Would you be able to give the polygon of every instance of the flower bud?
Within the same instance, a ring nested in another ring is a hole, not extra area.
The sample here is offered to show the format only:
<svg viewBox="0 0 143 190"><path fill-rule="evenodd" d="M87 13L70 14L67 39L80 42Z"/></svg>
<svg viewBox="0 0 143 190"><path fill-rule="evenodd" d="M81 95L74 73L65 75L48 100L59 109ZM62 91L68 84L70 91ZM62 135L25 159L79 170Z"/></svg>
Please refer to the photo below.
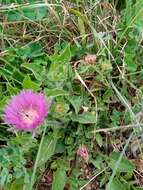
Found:
<svg viewBox="0 0 143 190"><path fill-rule="evenodd" d="M84 145L82 145L78 148L77 153L77 155L84 159L86 161L88 161L89 157L88 150Z"/></svg>

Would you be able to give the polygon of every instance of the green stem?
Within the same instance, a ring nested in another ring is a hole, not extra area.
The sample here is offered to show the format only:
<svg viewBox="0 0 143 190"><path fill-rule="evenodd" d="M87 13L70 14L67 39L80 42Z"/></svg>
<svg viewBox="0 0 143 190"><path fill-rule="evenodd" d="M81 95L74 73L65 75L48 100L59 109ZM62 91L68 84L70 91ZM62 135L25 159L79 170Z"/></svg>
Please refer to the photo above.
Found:
<svg viewBox="0 0 143 190"><path fill-rule="evenodd" d="M42 135L42 136L39 147L36 158L34 165L33 173L32 173L30 185L29 190L33 190L33 188L35 181L35 177L38 165L39 159L41 155L41 150L43 143L46 131L47 126L46 124Z"/></svg>

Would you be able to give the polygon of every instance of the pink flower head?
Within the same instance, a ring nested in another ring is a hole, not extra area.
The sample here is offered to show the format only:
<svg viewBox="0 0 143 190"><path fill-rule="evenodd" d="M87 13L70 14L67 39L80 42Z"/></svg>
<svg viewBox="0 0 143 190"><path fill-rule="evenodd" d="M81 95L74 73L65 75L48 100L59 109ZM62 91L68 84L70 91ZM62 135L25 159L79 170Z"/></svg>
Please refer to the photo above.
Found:
<svg viewBox="0 0 143 190"><path fill-rule="evenodd" d="M43 123L44 120L48 113L49 108L49 104L46 101L44 94L40 93L35 93L31 90L23 90L17 95L12 97L11 101L9 103L6 107L4 113L4 119L5 123L13 125L16 129L20 130L29 131L34 131L39 125Z"/></svg>
<svg viewBox="0 0 143 190"><path fill-rule="evenodd" d="M82 145L78 148L77 153L77 155L81 157L85 160L88 161L89 157L88 150L84 145Z"/></svg>

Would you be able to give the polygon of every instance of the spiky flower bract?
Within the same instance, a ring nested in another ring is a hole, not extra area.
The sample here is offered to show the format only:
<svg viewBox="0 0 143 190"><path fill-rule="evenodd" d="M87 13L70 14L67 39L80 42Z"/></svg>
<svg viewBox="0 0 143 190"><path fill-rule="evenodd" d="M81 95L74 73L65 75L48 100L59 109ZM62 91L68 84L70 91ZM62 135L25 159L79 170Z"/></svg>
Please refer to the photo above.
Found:
<svg viewBox="0 0 143 190"><path fill-rule="evenodd" d="M6 124L9 124L16 128L16 129L26 131L34 131L38 126L42 124L44 120L48 113L50 104L48 102L47 103L44 94L40 93L35 93L31 90L23 90L17 95L12 97L10 101L6 107L4 111L4 120Z"/></svg>

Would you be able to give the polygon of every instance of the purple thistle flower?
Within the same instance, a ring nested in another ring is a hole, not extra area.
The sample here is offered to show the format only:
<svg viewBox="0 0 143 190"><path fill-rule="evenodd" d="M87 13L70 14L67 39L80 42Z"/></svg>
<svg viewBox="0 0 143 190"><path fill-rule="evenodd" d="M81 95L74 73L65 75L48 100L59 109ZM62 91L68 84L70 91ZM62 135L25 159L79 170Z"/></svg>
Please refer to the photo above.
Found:
<svg viewBox="0 0 143 190"><path fill-rule="evenodd" d="M82 145L78 148L77 153L77 155L81 157L85 160L88 161L89 157L88 150L84 145Z"/></svg>
<svg viewBox="0 0 143 190"><path fill-rule="evenodd" d="M9 103L6 107L4 111L4 120L6 124L10 124L14 126L16 129L26 131L34 131L39 125L43 123L44 120L48 113L50 105L46 101L44 94L40 93L35 93L31 90L23 90L17 95L12 97L11 101Z"/></svg>

